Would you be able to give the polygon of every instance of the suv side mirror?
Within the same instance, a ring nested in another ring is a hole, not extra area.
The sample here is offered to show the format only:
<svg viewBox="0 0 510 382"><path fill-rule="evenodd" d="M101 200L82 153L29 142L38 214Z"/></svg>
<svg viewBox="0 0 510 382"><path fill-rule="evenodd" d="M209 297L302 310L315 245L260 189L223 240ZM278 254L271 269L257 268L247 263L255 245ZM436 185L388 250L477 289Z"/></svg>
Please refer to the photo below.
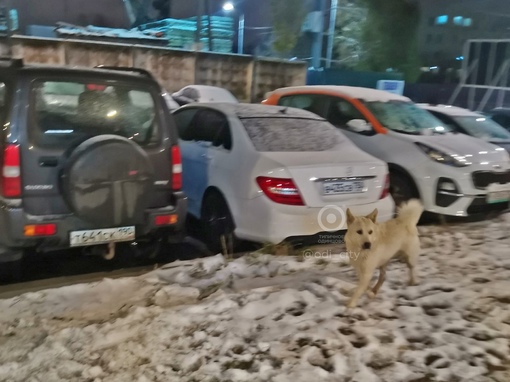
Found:
<svg viewBox="0 0 510 382"><path fill-rule="evenodd" d="M364 120L362 119L354 119L347 122L347 127L351 130L355 132L361 133L362 132L367 132L372 131L372 125Z"/></svg>

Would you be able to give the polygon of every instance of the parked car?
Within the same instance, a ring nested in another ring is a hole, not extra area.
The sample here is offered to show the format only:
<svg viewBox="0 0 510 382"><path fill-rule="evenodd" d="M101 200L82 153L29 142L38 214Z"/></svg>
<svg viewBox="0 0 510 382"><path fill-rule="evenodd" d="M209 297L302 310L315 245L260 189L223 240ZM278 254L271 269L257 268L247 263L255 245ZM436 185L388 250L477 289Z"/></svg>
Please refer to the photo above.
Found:
<svg viewBox="0 0 510 382"><path fill-rule="evenodd" d="M0 60L0 81L3 85L0 108L2 121L0 163L2 174L0 189L0 269L4 271L18 262L26 250L48 251L79 247L110 257L114 254L115 243L120 242L151 246L181 232L186 212L186 199L181 189L182 177L180 152L176 127L162 96L162 89L149 73L135 68L108 68L83 69L45 66L26 66L19 60Z"/></svg>
<svg viewBox="0 0 510 382"><path fill-rule="evenodd" d="M502 126L506 129L510 131L510 108L506 108L500 107L502 108L495 108L488 112L487 115L493 120L497 123Z"/></svg>
<svg viewBox="0 0 510 382"><path fill-rule="evenodd" d="M463 134L453 134L447 126L432 115L414 104L406 97L374 89L342 86L304 86L278 89L268 95L265 104L297 107L311 111L327 119L342 130L360 148L389 164L391 191L396 203L416 197L421 198L426 211L443 215L464 216L491 210L501 211L507 208L510 198L510 160L507 152L502 148Z"/></svg>
<svg viewBox="0 0 510 382"><path fill-rule="evenodd" d="M189 85L174 93L167 100L170 110L175 110L179 107L191 103L218 102L235 103L239 103L236 97L226 89L220 87L203 85Z"/></svg>
<svg viewBox="0 0 510 382"><path fill-rule="evenodd" d="M462 108L448 105L441 105L419 104L420 107L430 112L452 131L476 137L504 148L510 153L510 132L494 121L485 115Z"/></svg>
<svg viewBox="0 0 510 382"><path fill-rule="evenodd" d="M313 235L326 231L347 229L341 216L349 206L355 214L368 214L377 208L382 221L393 216L394 204L389 192L388 170L385 163L360 150L340 132L325 120L309 112L291 108L271 107L256 104L205 103L187 105L174 112L178 127L183 160L183 188L189 199L189 213L207 227L209 246L216 251L220 247L220 237L233 232L236 238L258 242L280 243L286 239Z"/></svg>

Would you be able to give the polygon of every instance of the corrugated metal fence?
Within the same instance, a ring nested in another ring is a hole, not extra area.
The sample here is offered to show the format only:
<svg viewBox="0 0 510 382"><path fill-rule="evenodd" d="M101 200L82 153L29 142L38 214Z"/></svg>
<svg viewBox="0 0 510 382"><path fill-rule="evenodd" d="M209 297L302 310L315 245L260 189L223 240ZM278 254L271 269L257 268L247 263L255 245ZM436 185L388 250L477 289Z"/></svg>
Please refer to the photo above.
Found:
<svg viewBox="0 0 510 382"><path fill-rule="evenodd" d="M93 67L97 65L120 66L133 66L148 69L168 92L176 91L189 84L200 84L224 87L229 90L243 102L260 102L266 93L280 87L305 85L308 65L302 62L292 62L268 59L259 59L249 56L199 52L145 46L75 40L50 39L15 36L12 39L12 55L17 58L23 58L25 63L33 63Z"/></svg>

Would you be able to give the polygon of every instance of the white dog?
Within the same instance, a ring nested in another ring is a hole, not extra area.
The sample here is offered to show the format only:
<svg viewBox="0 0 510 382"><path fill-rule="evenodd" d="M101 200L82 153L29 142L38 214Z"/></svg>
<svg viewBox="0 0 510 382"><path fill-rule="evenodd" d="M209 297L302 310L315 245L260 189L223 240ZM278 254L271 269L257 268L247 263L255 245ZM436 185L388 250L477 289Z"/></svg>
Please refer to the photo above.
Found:
<svg viewBox="0 0 510 382"><path fill-rule="evenodd" d="M376 223L377 209L367 216L363 217L354 217L348 208L347 213L347 232L345 236L346 250L350 253L356 253L358 256L350 256L350 262L356 271L358 278L358 286L354 289L347 308L355 307L360 297L366 292L369 297L373 298L384 282L388 262L397 255L403 258L409 269L409 285L415 285L417 281L415 273L415 267L420 251L420 242L416 226L423 211L422 204L417 200L411 200L400 207L396 218L383 223ZM379 278L375 286L369 290L369 285L375 269L379 269Z"/></svg>

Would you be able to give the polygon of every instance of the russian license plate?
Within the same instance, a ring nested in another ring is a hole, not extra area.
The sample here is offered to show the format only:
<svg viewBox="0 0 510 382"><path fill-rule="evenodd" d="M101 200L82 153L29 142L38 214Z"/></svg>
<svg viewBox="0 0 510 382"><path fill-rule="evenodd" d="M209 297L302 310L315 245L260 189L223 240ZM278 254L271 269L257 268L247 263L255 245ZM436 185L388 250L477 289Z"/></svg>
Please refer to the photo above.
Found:
<svg viewBox="0 0 510 382"><path fill-rule="evenodd" d="M323 183L323 194L326 195L344 194L357 193L362 193L364 190L364 181L337 181L335 182L327 182Z"/></svg>
<svg viewBox="0 0 510 382"><path fill-rule="evenodd" d="M73 231L70 234L70 246L73 247L85 246L117 242L130 241L135 240L135 226L129 226L127 227L110 228L93 230Z"/></svg>
<svg viewBox="0 0 510 382"><path fill-rule="evenodd" d="M508 202L510 199L510 191L494 191L496 192L491 192L487 194L487 202L490 203L495 203Z"/></svg>

